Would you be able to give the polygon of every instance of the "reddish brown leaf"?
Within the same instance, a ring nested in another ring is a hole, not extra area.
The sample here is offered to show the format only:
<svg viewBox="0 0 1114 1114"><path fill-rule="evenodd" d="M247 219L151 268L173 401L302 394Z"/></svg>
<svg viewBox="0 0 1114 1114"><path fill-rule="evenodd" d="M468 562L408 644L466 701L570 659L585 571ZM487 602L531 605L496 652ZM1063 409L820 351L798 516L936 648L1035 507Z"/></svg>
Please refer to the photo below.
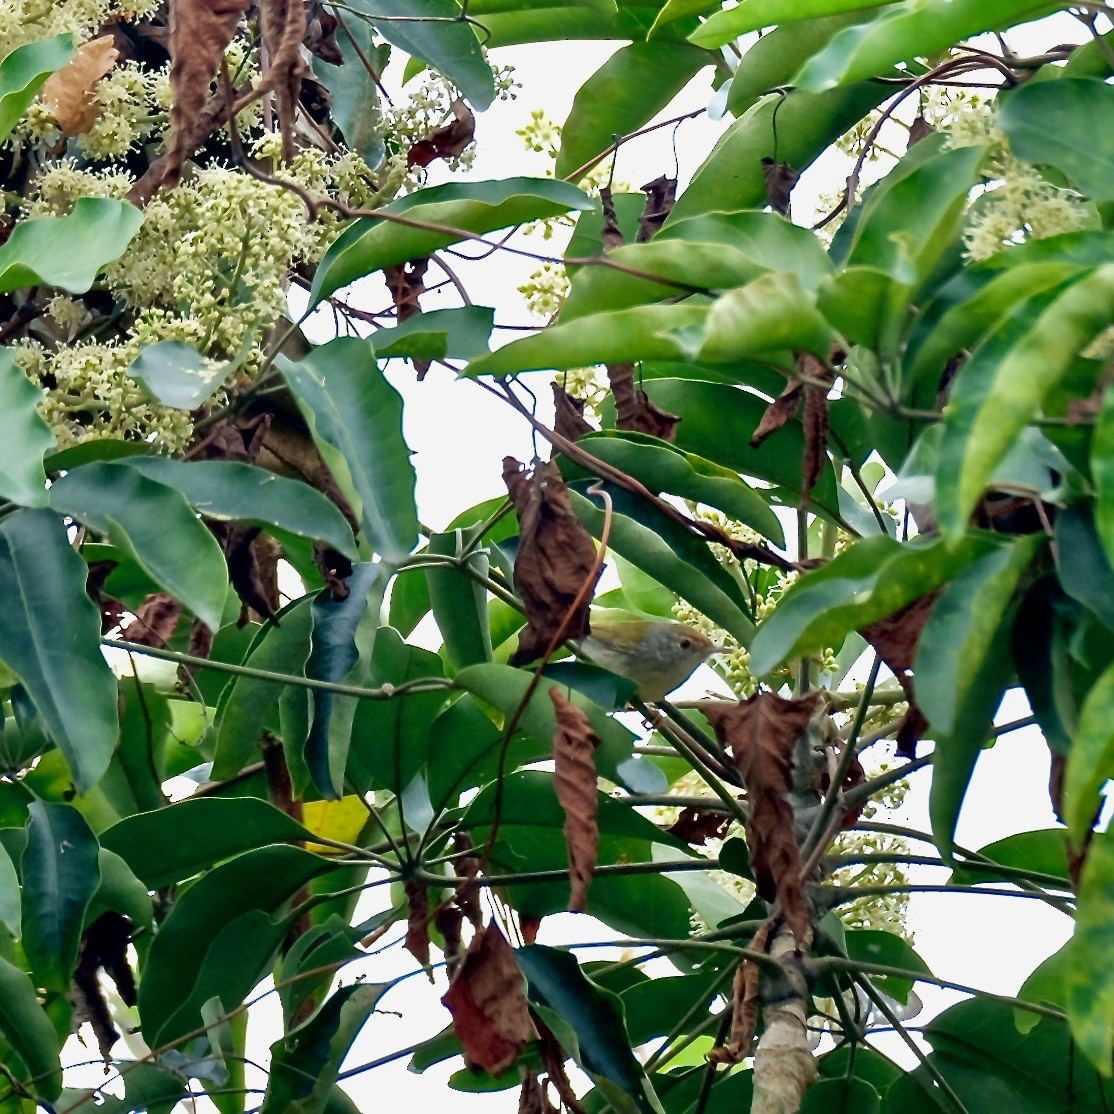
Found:
<svg viewBox="0 0 1114 1114"><path fill-rule="evenodd" d="M524 1074L519 1095L518 1114L560 1114L560 1109L551 1102L549 1098L546 1083L533 1071L528 1071Z"/></svg>
<svg viewBox="0 0 1114 1114"><path fill-rule="evenodd" d="M484 1069L497 1077L510 1067L523 1047L536 1037L524 991L524 981L515 961L514 952L494 921L485 928L477 929L457 974L442 1000L453 1016L454 1031L462 1046L465 1062L472 1070Z"/></svg>
<svg viewBox="0 0 1114 1114"><path fill-rule="evenodd" d="M503 477L516 510L520 529L519 543L514 570L514 584L525 605L528 621L509 664L520 666L538 659L558 639L580 639L589 632L589 608L595 581L583 592L595 566L595 547L590 536L573 514L566 486L555 463L538 463L530 476L512 456L503 459ZM582 601L572 610L579 595Z"/></svg>
<svg viewBox="0 0 1114 1114"><path fill-rule="evenodd" d="M253 613L261 621L274 617L280 603L277 580L277 558L268 578L264 565L260 565L259 554L255 544L260 534L260 527L240 524L211 522L209 527L220 544L226 556L230 582L244 606L237 624L241 626L252 620Z"/></svg>
<svg viewBox="0 0 1114 1114"><path fill-rule="evenodd" d="M325 5L318 0L310 0L306 14L307 26L303 44L310 53L332 65L344 65L344 57L338 46L335 35L339 24L337 19L325 9Z"/></svg>
<svg viewBox="0 0 1114 1114"><path fill-rule="evenodd" d="M391 294L396 313L396 319L399 324L421 312L419 298L425 291L424 276L429 264L428 258L422 258L409 263L385 268L383 272L386 284ZM419 381L423 380L430 366L430 362L426 360L412 359Z"/></svg>
<svg viewBox="0 0 1114 1114"><path fill-rule="evenodd" d="M268 57L267 82L275 96L276 111L283 143L283 158L288 161L295 156L294 126L304 65L301 53L301 46L307 30L305 4L304 0L260 0L259 7L263 44Z"/></svg>
<svg viewBox="0 0 1114 1114"><path fill-rule="evenodd" d="M552 385L555 411L554 428L557 433L571 441L575 441L586 433L593 432L593 428L583 416L585 408L584 401L571 396L555 381Z"/></svg>
<svg viewBox="0 0 1114 1114"><path fill-rule="evenodd" d="M760 993L760 968L749 960L743 959L737 968L733 985L731 1025L727 1041L723 1045L713 1048L708 1054L708 1061L713 1064L737 1064L750 1055L758 1019L758 1005ZM769 924L757 932L751 944L751 950L765 951L769 934Z"/></svg>
<svg viewBox="0 0 1114 1114"><path fill-rule="evenodd" d="M787 924L800 943L809 938L810 918L800 878L800 867L793 812L788 796L792 786L793 751L817 707L817 696L789 700L770 692L761 692L739 703L702 702L699 706L712 725L721 744L731 750L747 790L749 806L747 839L758 892L765 901L779 900Z"/></svg>
<svg viewBox="0 0 1114 1114"><path fill-rule="evenodd" d="M541 1057L549 1083L556 1091L563 1107L569 1114L586 1114L585 1109L575 1094L565 1069L566 1053L553 1033L535 1011L532 1016L538 1034Z"/></svg>
<svg viewBox="0 0 1114 1114"><path fill-rule="evenodd" d="M425 167L438 158L445 159L458 157L475 139L475 117L464 102L458 98L451 103L454 120L435 130L411 146L407 154L407 167L419 166Z"/></svg>
<svg viewBox="0 0 1114 1114"><path fill-rule="evenodd" d="M553 746L555 765L555 792L565 813L564 835L569 859L570 891L568 911L584 911L598 853L598 792L594 753L600 742L583 711L568 700L557 686L552 686L549 691L557 722Z"/></svg>
<svg viewBox="0 0 1114 1114"><path fill-rule="evenodd" d="M773 433L787 425L796 415L804 387L799 380L791 379L781 394L768 405L749 443L751 448L757 448Z"/></svg>
<svg viewBox="0 0 1114 1114"><path fill-rule="evenodd" d="M922 140L933 134L936 130L928 122L923 115L918 114L910 126L908 139L907 150Z"/></svg>
<svg viewBox="0 0 1114 1114"><path fill-rule="evenodd" d="M767 195L767 202L774 211L783 215L788 215L790 208L790 195L800 175L788 162L777 162L767 157L762 159L762 163Z"/></svg>
<svg viewBox="0 0 1114 1114"><path fill-rule="evenodd" d="M661 227L671 211L676 198L677 180L662 176L641 187L642 192L647 196L643 212L640 218L636 238L636 243L648 242Z"/></svg>
<svg viewBox="0 0 1114 1114"><path fill-rule="evenodd" d="M424 968L428 968L430 964L430 940L429 933L430 909L428 891L424 884L414 881L407 881L404 885L404 890L408 903L408 915L407 930L404 946Z"/></svg>
<svg viewBox="0 0 1114 1114"><path fill-rule="evenodd" d="M123 640L142 645L162 648L166 647L176 628L182 613L182 605L167 593L157 593L148 596L138 610L135 619L121 632Z"/></svg>
<svg viewBox="0 0 1114 1114"><path fill-rule="evenodd" d="M481 863L480 857L474 853L474 847L468 833L458 832L454 837L454 848L463 852L453 863L459 878L466 879L458 884L454 897L455 903L468 918L474 927L479 927L484 919L480 903L478 878L480 873Z"/></svg>
<svg viewBox="0 0 1114 1114"><path fill-rule="evenodd" d="M827 448L829 425L827 389L810 384L804 387L804 403L802 416L805 438L805 447L802 465L802 482L800 501L802 507L807 504L811 491L820 478L827 463Z"/></svg>
<svg viewBox="0 0 1114 1114"><path fill-rule="evenodd" d="M539 916L535 916L519 913L519 925L523 941L527 944L532 944L536 942L537 937L543 918Z"/></svg>
<svg viewBox="0 0 1114 1114"><path fill-rule="evenodd" d="M676 427L682 419L657 407L643 390L636 386L636 371L634 363L605 365L616 406L616 425L618 429L648 434L672 443L676 437Z"/></svg>
<svg viewBox="0 0 1114 1114"><path fill-rule="evenodd" d="M602 246L605 252L624 245L624 237L619 225L614 203L612 191L609 186L602 186L599 191L602 213L602 223L601 238Z"/></svg>
<svg viewBox="0 0 1114 1114"><path fill-rule="evenodd" d="M668 829L669 833L691 845L704 845L709 838L722 838L730 824L730 817L700 808L685 807L674 824Z"/></svg>
<svg viewBox="0 0 1114 1114"><path fill-rule="evenodd" d="M456 905L445 905L438 910L434 919L435 926L442 937L447 977L451 980L461 961L463 914Z"/></svg>
<svg viewBox="0 0 1114 1114"><path fill-rule="evenodd" d="M249 0L170 0L169 9L170 28L169 49L171 58L170 81L174 98L170 114L171 129L165 159L158 177L162 184L172 187L177 184L186 160L196 151L196 137L211 85L223 58L223 54L249 4Z"/></svg>
<svg viewBox="0 0 1114 1114"><path fill-rule="evenodd" d="M120 56L112 35L106 34L84 44L76 51L68 64L50 76L43 86L41 95L62 132L69 137L79 135L91 130L99 115L101 106L95 95L95 85L111 72Z"/></svg>

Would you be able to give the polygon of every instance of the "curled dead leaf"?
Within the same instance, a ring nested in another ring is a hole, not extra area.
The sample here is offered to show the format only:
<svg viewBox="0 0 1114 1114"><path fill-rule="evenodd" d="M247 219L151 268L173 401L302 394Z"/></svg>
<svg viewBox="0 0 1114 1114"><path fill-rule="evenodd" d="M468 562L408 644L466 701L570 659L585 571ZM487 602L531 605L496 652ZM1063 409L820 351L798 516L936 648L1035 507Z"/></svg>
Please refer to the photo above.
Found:
<svg viewBox="0 0 1114 1114"><path fill-rule="evenodd" d="M403 885L408 904L407 931L403 945L425 969L430 967L430 948L429 925L431 913L427 886L415 881L408 881Z"/></svg>
<svg viewBox="0 0 1114 1114"><path fill-rule="evenodd" d="M553 745L555 764L555 792L565 813L564 836L569 860L570 894L568 909L574 912L584 911L598 855L598 791L594 752L601 742L583 711L566 698L558 686L552 686L549 691L557 722Z"/></svg>
<svg viewBox="0 0 1114 1114"><path fill-rule="evenodd" d="M669 833L691 845L704 845L709 838L718 839L724 837L732 819L726 814L695 807L684 807L674 824L668 829Z"/></svg>
<svg viewBox="0 0 1114 1114"><path fill-rule="evenodd" d="M651 435L672 443L676 437L676 427L682 419L657 407L643 389L636 386L636 368L632 363L606 365L607 374L616 405L616 428Z"/></svg>
<svg viewBox="0 0 1114 1114"><path fill-rule="evenodd" d="M452 1015L454 1031L462 1046L465 1062L472 1070L483 1069L497 1077L510 1067L523 1047L538 1036L530 1018L523 978L516 964L513 950L493 920L484 928L477 929L462 963L442 1001Z"/></svg>
<svg viewBox="0 0 1114 1114"><path fill-rule="evenodd" d="M42 87L41 95L62 132L68 136L75 136L90 131L102 110L95 92L95 85L112 71L120 55L112 35L106 34L84 44L76 51L68 64L50 76Z"/></svg>
<svg viewBox="0 0 1114 1114"><path fill-rule="evenodd" d="M539 658L558 640L583 638L589 631L589 608L592 591L582 591L595 567L595 548L591 538L573 513L565 483L555 463L539 463L529 475L513 457L504 458L502 474L519 520L519 544L514 569L514 584L525 605L528 621L509 664L521 666ZM579 596L582 601L572 610Z"/></svg>
<svg viewBox="0 0 1114 1114"><path fill-rule="evenodd" d="M141 645L162 648L167 646L177 626L182 613L182 605L167 593L161 592L147 596L135 614L135 619L120 633L123 640Z"/></svg>
<svg viewBox="0 0 1114 1114"><path fill-rule="evenodd" d="M259 7L263 41L269 60L266 80L274 93L276 110L283 146L283 158L288 161L295 156L294 128L304 64L301 52L302 43L307 31L305 0L260 0Z"/></svg>
<svg viewBox="0 0 1114 1114"><path fill-rule="evenodd" d="M710 1050L707 1057L709 1062L718 1065L737 1064L750 1055L757 1024L760 993L760 968L750 960L743 959L737 968L734 980L731 1000L732 1010L730 1030L725 1043ZM765 951L771 926L767 925L757 932L750 946L753 951Z"/></svg>
<svg viewBox="0 0 1114 1114"><path fill-rule="evenodd" d="M593 432L593 428L584 417L585 402L569 394L555 381L552 385L555 411L554 428L557 433L571 441L575 441L586 433Z"/></svg>
<svg viewBox="0 0 1114 1114"><path fill-rule="evenodd" d="M649 241L662 226L672 210L676 197L677 180L669 178L663 175L641 187L641 191L647 196L643 212L640 218L635 242L642 243Z"/></svg>
<svg viewBox="0 0 1114 1114"><path fill-rule="evenodd" d="M411 146L407 154L407 165L425 167L438 158L445 159L458 157L475 139L475 117L463 101L457 97L450 105L454 118L445 125L434 130Z"/></svg>
<svg viewBox="0 0 1114 1114"><path fill-rule="evenodd" d="M74 1007L74 1022L88 1021L92 1028L101 1054L107 1064L111 1058L111 1048L119 1037L98 976L101 969L115 984L120 997L127 1006L134 1006L136 1002L136 984L126 956L132 929L131 922L119 913L108 910L84 930L70 997Z"/></svg>
<svg viewBox="0 0 1114 1114"><path fill-rule="evenodd" d="M766 157L762 161L768 203L775 212L787 216L790 209L790 195L800 175L788 162L775 162L772 158Z"/></svg>
<svg viewBox="0 0 1114 1114"><path fill-rule="evenodd" d="M603 249L606 252L623 245L624 237L619 225L612 192L610 186L601 186L599 192L602 214L602 220L601 241Z"/></svg>
<svg viewBox="0 0 1114 1114"><path fill-rule="evenodd" d="M760 692L740 703L703 702L698 706L711 723L721 744L731 751L747 789L749 806L747 841L759 895L766 901L779 900L784 916L796 939L803 943L810 933L810 917L800 878L800 866L793 811L788 795L792 787L793 752L798 741L806 732L818 702L818 695L789 700L771 692Z"/></svg>

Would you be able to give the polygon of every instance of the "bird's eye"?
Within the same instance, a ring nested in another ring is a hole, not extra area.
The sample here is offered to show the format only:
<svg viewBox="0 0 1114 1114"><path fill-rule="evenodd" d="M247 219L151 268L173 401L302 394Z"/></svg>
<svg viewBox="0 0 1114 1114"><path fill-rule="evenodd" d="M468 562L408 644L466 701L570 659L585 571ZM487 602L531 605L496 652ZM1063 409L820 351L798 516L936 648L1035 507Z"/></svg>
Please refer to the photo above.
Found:
<svg viewBox="0 0 1114 1114"><path fill-rule="evenodd" d="M686 637L680 638L679 644L681 649L685 650L689 649L692 645L692 640Z"/></svg>

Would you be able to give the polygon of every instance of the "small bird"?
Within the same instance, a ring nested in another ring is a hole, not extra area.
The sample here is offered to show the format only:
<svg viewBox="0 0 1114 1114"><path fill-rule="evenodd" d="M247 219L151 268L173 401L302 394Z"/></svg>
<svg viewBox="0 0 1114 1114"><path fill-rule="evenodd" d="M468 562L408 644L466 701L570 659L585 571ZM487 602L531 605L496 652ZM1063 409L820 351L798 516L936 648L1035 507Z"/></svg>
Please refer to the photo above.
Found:
<svg viewBox="0 0 1114 1114"><path fill-rule="evenodd" d="M719 651L719 647L704 635L678 622L632 619L628 620L594 620L590 632L581 641L579 646L590 659L612 672L636 682L638 698L648 702L659 701L684 681L710 656Z"/></svg>

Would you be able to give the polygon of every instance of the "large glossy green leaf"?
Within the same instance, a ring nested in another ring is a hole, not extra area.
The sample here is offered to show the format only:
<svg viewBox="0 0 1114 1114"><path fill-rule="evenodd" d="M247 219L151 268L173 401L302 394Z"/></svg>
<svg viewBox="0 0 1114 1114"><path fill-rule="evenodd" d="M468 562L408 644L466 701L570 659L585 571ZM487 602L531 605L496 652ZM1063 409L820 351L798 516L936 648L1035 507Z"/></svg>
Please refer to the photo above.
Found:
<svg viewBox="0 0 1114 1114"><path fill-rule="evenodd" d="M254 912L272 915L311 878L330 869L330 863L297 847L267 846L249 851L213 869L181 894L152 943L139 988L139 1009L146 1038L153 1042L172 1038L162 1035L173 1018L179 1029L177 1036L193 1028L175 1015L195 984L198 968L220 932L239 918Z"/></svg>
<svg viewBox="0 0 1114 1114"><path fill-rule="evenodd" d="M39 284L58 287L76 295L90 290L100 269L121 255L142 224L144 214L129 202L103 198L80 198L69 215L40 217L19 221L0 250L0 294Z"/></svg>
<svg viewBox="0 0 1114 1114"><path fill-rule="evenodd" d="M402 403L399 395L382 374L367 342L354 337L340 337L318 348L297 363L280 358L279 365L299 403L320 452L356 514L373 550L389 562L398 562L412 550L417 541L418 527L414 498L415 473L402 432Z"/></svg>
<svg viewBox="0 0 1114 1114"><path fill-rule="evenodd" d="M1101 804L1100 791L1105 782L1114 775L1114 666L1110 666L1100 676L1087 695L1079 715L1079 722L1071 743L1064 783L1063 802L1064 819L1075 842L1081 846Z"/></svg>
<svg viewBox="0 0 1114 1114"><path fill-rule="evenodd" d="M494 99L495 91L492 72L481 51L480 42L471 24L463 21L461 6L454 0L353 0L351 7L369 17L380 35L389 42L431 66L450 80L478 110L486 109Z"/></svg>
<svg viewBox="0 0 1114 1114"><path fill-rule="evenodd" d="M526 222L589 208L591 203L584 193L567 183L547 179L513 178L504 180L476 182L454 182L417 191L391 203L385 210L415 222L444 226L446 232L415 227L387 219L364 218L352 223L333 243L317 268L311 292L311 304L315 305L361 276L424 256L465 238L455 230L479 235Z"/></svg>
<svg viewBox="0 0 1114 1114"><path fill-rule="evenodd" d="M881 1096L874 1086L860 1078L851 1076L841 1079L823 1079L811 1086L799 1107L800 1114L829 1114L833 1112L853 1112L857 1114L878 1114L881 1110Z"/></svg>
<svg viewBox="0 0 1114 1114"><path fill-rule="evenodd" d="M196 516L181 494L169 486L150 479L124 462L89 463L56 480L50 490L51 505L56 512L72 517L111 540L118 547L131 555L154 581L180 601L212 630L219 628L228 586L227 566L217 541Z"/></svg>
<svg viewBox="0 0 1114 1114"><path fill-rule="evenodd" d="M22 945L37 984L63 993L69 989L78 952L84 915L99 882L98 843L84 817L72 806L35 801L30 805L26 847L22 859Z"/></svg>
<svg viewBox="0 0 1114 1114"><path fill-rule="evenodd" d="M654 493L664 492L720 509L730 518L751 527L780 546L784 546L784 533L780 522L759 490L749 486L733 471L650 437L641 437L636 434L605 433L586 437L579 442L588 452L642 482Z"/></svg>
<svg viewBox="0 0 1114 1114"><path fill-rule="evenodd" d="M417 314L390 329L382 329L370 334L368 338L378 358L408 357L420 360L449 359L472 359L489 353L489 337L493 327L494 311L491 307L469 305L464 307L433 310Z"/></svg>
<svg viewBox="0 0 1114 1114"><path fill-rule="evenodd" d="M339 988L312 1019L272 1045L270 1078L260 1114L322 1114L325 1110L343 1060L390 984L359 983Z"/></svg>
<svg viewBox="0 0 1114 1114"><path fill-rule="evenodd" d="M980 856L1002 866L1020 868L1061 878L1065 888L1070 888L1065 832L1062 827L1016 833L981 847L978 852ZM968 864L953 871L948 883L959 885L968 885L1011 880L1008 875L995 873L993 865L977 866Z"/></svg>
<svg viewBox="0 0 1114 1114"><path fill-rule="evenodd" d="M759 676L789 659L839 645L847 634L887 616L939 587L973 560L994 548L993 540L985 536L972 537L951 551L938 539L919 539L905 544L885 535L860 540L820 569L802 576L780 601L777 608L761 626L751 648L751 669Z"/></svg>
<svg viewBox="0 0 1114 1114"><path fill-rule="evenodd" d="M13 669L33 702L46 731L65 756L79 793L91 789L107 769L118 734L117 689L115 679L100 651L100 615L85 590L87 567L70 543L62 520L50 510L22 510L0 521L0 579L6 604L0 610L0 658Z"/></svg>
<svg viewBox="0 0 1114 1114"><path fill-rule="evenodd" d="M1070 945L1066 978L1068 1015L1073 1037L1097 1070L1106 1078L1114 1074L1111 1061L1114 1050L1114 901L1114 837L1109 831L1095 836L1089 848L1080 886L1075 935Z"/></svg>
<svg viewBox="0 0 1114 1114"><path fill-rule="evenodd" d="M0 63L0 141L6 140L49 76L69 62L73 54L73 37L70 33L29 42L9 52Z"/></svg>
<svg viewBox="0 0 1114 1114"><path fill-rule="evenodd" d="M127 371L130 377L140 382L155 399L168 406L178 409L192 411L202 406L227 380L251 351L253 335L247 334L239 351L230 359L213 367L199 351L190 345L177 340L164 340L143 346Z"/></svg>
<svg viewBox="0 0 1114 1114"><path fill-rule="evenodd" d="M801 88L815 92L885 74L897 63L931 55L979 32L999 29L1047 14L1067 5L1053 0L906 0L891 7L869 23L846 29L835 36L826 48L807 62L793 83Z"/></svg>
<svg viewBox="0 0 1114 1114"><path fill-rule="evenodd" d="M568 177L610 146L615 136L634 132L648 122L673 99L701 69L716 61L708 52L685 44L652 41L633 43L618 50L577 91L570 113L562 128L562 144L557 156L555 174L559 178Z"/></svg>
<svg viewBox="0 0 1114 1114"><path fill-rule="evenodd" d="M365 60L380 73L386 68L390 48L376 43L371 23L358 18L346 19L334 36L343 64L333 65L314 55L312 61L313 74L325 85L331 95L330 116L340 130L347 146L358 154L370 168L376 168L383 162L385 147L376 74L369 72Z"/></svg>
<svg viewBox="0 0 1114 1114"><path fill-rule="evenodd" d="M880 6L894 0L877 0L872 4L859 0L742 0L737 6L714 14L689 36L691 41L710 48L721 46L747 33L767 27L786 25L817 19L855 10Z"/></svg>
<svg viewBox="0 0 1114 1114"><path fill-rule="evenodd" d="M433 613L444 642L444 654L453 669L491 660L492 648L485 589L464 570L470 569L480 576L487 576L491 564L485 552L472 552L464 560L464 568L428 567L425 573ZM441 554L459 560L464 550L464 533L458 530L430 536L429 550L431 554Z"/></svg>
<svg viewBox="0 0 1114 1114"><path fill-rule="evenodd" d="M23 1071L17 1071L16 1065L10 1062L6 1065L15 1077L28 1086L31 1092L49 1100L56 1098L61 1092L62 1079L58 1038L52 1023L39 1004L35 987L28 975L4 958L0 956L0 1034L23 1063Z"/></svg>
<svg viewBox="0 0 1114 1114"><path fill-rule="evenodd" d="M1098 537L1091 504L1087 502L1077 502L1063 509L1056 517L1055 536L1059 583L1068 596L1077 601L1098 617L1109 630L1114 631L1114 571Z"/></svg>
<svg viewBox="0 0 1114 1114"><path fill-rule="evenodd" d="M929 967L907 941L895 933L876 929L848 929L844 935L844 946L848 956L861 962L888 966L916 972L931 973ZM902 1003L906 1002L915 984L915 979L895 976L872 976L872 981L888 996Z"/></svg>
<svg viewBox="0 0 1114 1114"><path fill-rule="evenodd" d="M935 743L930 809L934 835L941 852L950 857L955 827L970 778L1012 669L1007 643L1018 586L1045 538L1029 534L994 549L963 569L938 599L919 639L915 667L918 702L928 718Z"/></svg>
<svg viewBox="0 0 1114 1114"><path fill-rule="evenodd" d="M865 83L817 95L798 91L764 97L726 131L678 199L665 226L689 217L728 208L733 210L758 209L767 205L767 187L762 160L768 158L786 162L801 173L833 142L886 97L886 87Z"/></svg>
<svg viewBox="0 0 1114 1114"><path fill-rule="evenodd" d="M956 536L966 528L967 520L997 466L1026 425L1039 413L1043 401L1068 373L1077 356L1114 317L1114 264L1109 264L1068 286L1038 314L1028 301L1020 303L976 351L955 380L946 411L938 458L937 485L937 519L943 532Z"/></svg>
<svg viewBox="0 0 1114 1114"><path fill-rule="evenodd" d="M16 362L12 348L2 348L0 352L0 496L27 506L40 507L48 504L43 458L55 445L54 434L36 410L43 397L42 390L33 385Z"/></svg>
<svg viewBox="0 0 1114 1114"><path fill-rule="evenodd" d="M1055 167L1086 195L1097 200L1114 199L1114 142L1105 129L1094 129L1093 121L1107 117L1114 108L1114 89L1098 78L1065 78L1055 81L1028 83L1003 99L997 122L1018 158L1030 163Z"/></svg>
<svg viewBox="0 0 1114 1114"><path fill-rule="evenodd" d="M324 542L346 556L356 558L357 552L347 520L328 498L306 483L280 476L264 469L233 461L197 461L188 463L165 457L143 456L128 459L127 466L156 481L179 491L198 513L212 520L251 523L273 529L278 535L286 534Z"/></svg>
<svg viewBox="0 0 1114 1114"><path fill-rule="evenodd" d="M1108 389L1103 393L1101 410L1096 423L1092 440L1091 467L1096 496L1095 514L1097 531L1108 560L1114 567L1114 387Z"/></svg>
<svg viewBox="0 0 1114 1114"><path fill-rule="evenodd" d="M1068 971L1071 960L1072 945L1070 941L1038 965L1025 980L1017 995L1023 1001L1066 1008L1068 988ZM1014 1016L1014 1022L1020 1033L1027 1034L1040 1022L1040 1016L1018 1008Z"/></svg>

